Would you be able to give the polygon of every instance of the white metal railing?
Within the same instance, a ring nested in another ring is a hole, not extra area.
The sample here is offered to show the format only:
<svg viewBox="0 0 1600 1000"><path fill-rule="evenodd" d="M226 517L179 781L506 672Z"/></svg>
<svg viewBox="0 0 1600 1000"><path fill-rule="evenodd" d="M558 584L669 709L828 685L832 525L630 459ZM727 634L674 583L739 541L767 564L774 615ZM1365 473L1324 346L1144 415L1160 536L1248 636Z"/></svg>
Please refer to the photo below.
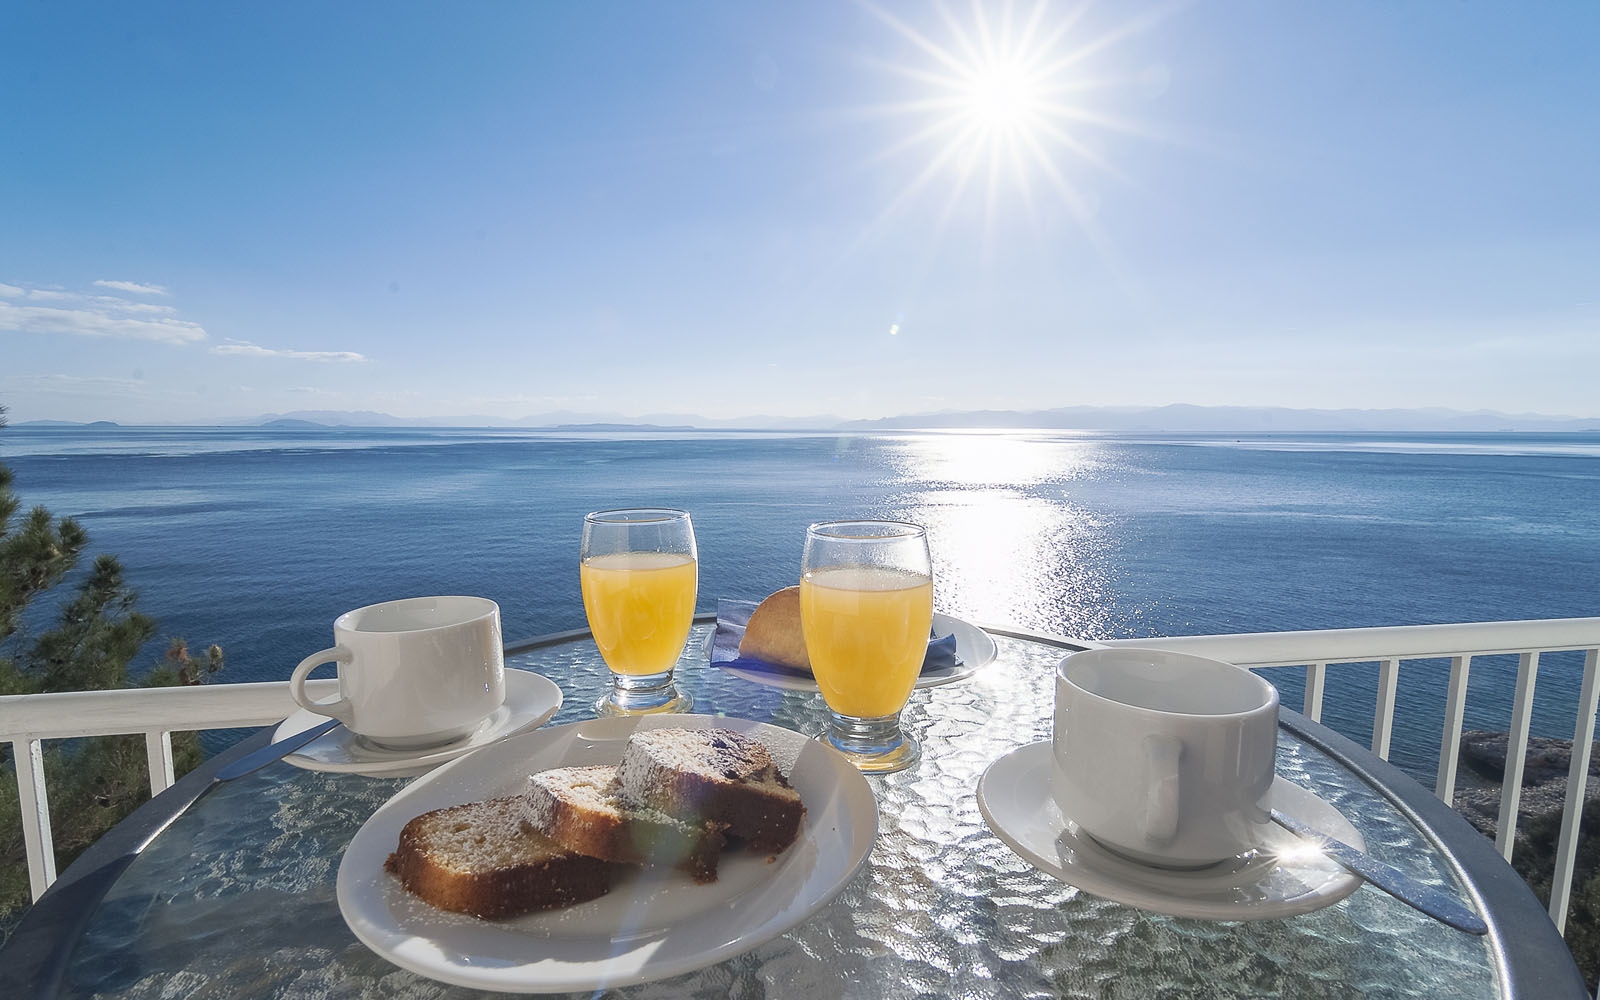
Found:
<svg viewBox="0 0 1600 1000"><path fill-rule="evenodd" d="M1517 653L1519 662L1496 842L1508 860L1513 846L1539 654L1581 649L1585 654L1570 770L1549 911L1558 928L1564 927L1600 690L1600 618L1570 619L1177 637L1078 643L1089 646L1142 646L1193 652L1256 669L1293 666L1306 667L1304 714L1319 721L1328 666L1376 662L1381 664L1371 749L1387 759L1393 726L1399 667L1404 660L1449 658L1451 668L1435 793L1448 804L1453 795L1469 669L1474 656ZM32 890L36 899L55 878L49 812L44 783L42 739L144 733L152 795L173 783L170 732L266 725L281 720L296 709L283 682L13 696L0 696L0 742L12 743ZM312 697L333 696L337 680L309 681Z"/></svg>
<svg viewBox="0 0 1600 1000"><path fill-rule="evenodd" d="M152 796L174 783L171 732L260 726L278 722L298 709L285 682L254 683L0 696L0 742L9 742L12 747L32 896L37 899L56 877L53 843L43 764L42 740L142 733L146 740L147 765ZM337 679L310 680L306 688L313 698L327 698L337 694Z"/></svg>
<svg viewBox="0 0 1600 1000"><path fill-rule="evenodd" d="M1565 619L1115 640L1090 644L1098 646L1137 646L1195 653L1256 669L1304 665L1306 674L1303 714L1320 721L1328 665L1380 664L1371 748L1376 755L1388 759L1400 663L1405 660L1449 658L1451 667L1435 792L1446 804L1453 800L1470 664L1475 656L1517 654L1519 659L1495 843L1508 862L1514 845L1536 678L1541 653L1577 650L1585 653L1565 800L1548 912L1559 930L1565 926L1600 691L1600 618Z"/></svg>

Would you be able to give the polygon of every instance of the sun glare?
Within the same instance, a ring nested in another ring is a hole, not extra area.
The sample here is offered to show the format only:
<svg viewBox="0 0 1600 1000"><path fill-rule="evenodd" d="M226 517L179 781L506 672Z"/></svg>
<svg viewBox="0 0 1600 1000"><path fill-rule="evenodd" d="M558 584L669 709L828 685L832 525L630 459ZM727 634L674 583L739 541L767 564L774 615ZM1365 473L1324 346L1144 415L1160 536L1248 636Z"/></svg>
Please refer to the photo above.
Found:
<svg viewBox="0 0 1600 1000"><path fill-rule="evenodd" d="M1091 34L1082 22L1087 3L1058 16L1048 0L1038 0L1024 12L1011 3L987 4L975 0L966 19L937 4L938 31L925 31L894 13L869 5L867 9L915 47L919 57L905 63L879 63L879 67L907 81L921 94L870 109L873 113L914 123L873 161L923 158L919 170L880 217L880 221L942 177L953 178L941 226L969 194L980 190L991 223L1002 196L1018 195L1032 216L1036 187L1052 191L1086 231L1090 229L1091 201L1082 190L1087 173L1122 177L1097 149L1098 137L1107 132L1146 134L1134 124L1093 108L1095 95L1133 77L1126 67L1098 68L1115 44L1161 20L1167 12L1157 9L1105 33Z"/></svg>

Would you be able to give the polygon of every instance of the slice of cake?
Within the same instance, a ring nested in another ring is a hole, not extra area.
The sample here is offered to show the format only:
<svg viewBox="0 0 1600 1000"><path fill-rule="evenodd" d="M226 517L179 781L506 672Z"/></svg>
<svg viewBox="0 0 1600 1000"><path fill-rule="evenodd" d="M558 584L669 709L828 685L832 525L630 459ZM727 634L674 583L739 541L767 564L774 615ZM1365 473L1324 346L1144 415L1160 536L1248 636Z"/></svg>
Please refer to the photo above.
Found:
<svg viewBox="0 0 1600 1000"><path fill-rule="evenodd" d="M570 905L604 895L610 888L614 865L570 851L522 825L522 799L505 797L435 810L413 818L402 829L396 850L387 857L384 869L397 877L405 889L440 909L493 919Z"/></svg>
<svg viewBox="0 0 1600 1000"><path fill-rule="evenodd" d="M698 816L712 823L726 825L728 835L745 840L752 850L776 853L787 848L796 838L805 809L800 797L774 765L767 747L757 739L728 729L660 729L637 731L629 739L617 771L623 799L678 817Z"/></svg>
<svg viewBox="0 0 1600 1000"><path fill-rule="evenodd" d="M676 865L699 882L716 881L719 856L725 842L722 825L689 815L668 814L644 803L626 802L619 793L615 766L574 766L547 770L530 776L524 801L524 818L529 826L567 849L608 861L635 864Z"/></svg>

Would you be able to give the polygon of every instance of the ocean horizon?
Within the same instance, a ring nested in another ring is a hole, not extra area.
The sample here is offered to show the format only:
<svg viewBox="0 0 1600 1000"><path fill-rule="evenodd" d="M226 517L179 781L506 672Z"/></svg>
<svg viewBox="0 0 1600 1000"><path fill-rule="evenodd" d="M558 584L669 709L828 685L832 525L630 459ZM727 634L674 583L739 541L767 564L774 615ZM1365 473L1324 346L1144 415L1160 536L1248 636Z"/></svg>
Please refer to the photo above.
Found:
<svg viewBox="0 0 1600 1000"><path fill-rule="evenodd" d="M508 640L585 626L576 570L581 515L606 506L676 506L692 512L700 551L699 610L712 611L718 598L757 599L796 580L805 525L840 516L894 517L927 525L934 557L937 609L977 623L1088 639L1592 616L1600 581L1600 433L1287 433L1154 435L1025 430L833 433L697 430L534 431L511 428L22 426L0 428L0 461L12 467L20 500L77 519L91 534L90 554L114 553L161 632L135 663L140 673L158 660L170 636L225 649L224 683L285 679L301 657L327 645L334 616L365 603L430 593L476 593L500 602ZM1448 664L1428 661L1402 669L1392 759L1430 781L1438 750ZM1360 742L1371 732L1376 664L1330 670L1323 721ZM1570 739L1581 656L1543 657L1533 718L1536 733ZM1466 726L1499 730L1508 722L1516 658L1487 657L1474 661ZM1271 671L1288 708L1300 707L1301 670Z"/></svg>

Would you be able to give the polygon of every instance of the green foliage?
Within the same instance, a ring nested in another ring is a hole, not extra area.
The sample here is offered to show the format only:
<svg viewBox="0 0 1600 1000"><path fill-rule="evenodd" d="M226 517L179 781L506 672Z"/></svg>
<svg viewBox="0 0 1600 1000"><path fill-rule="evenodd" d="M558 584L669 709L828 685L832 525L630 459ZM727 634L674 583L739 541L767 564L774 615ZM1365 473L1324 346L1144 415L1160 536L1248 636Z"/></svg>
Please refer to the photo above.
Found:
<svg viewBox="0 0 1600 1000"><path fill-rule="evenodd" d="M12 476L8 468L0 465L0 641L8 640L18 632L22 612L35 597L57 584L74 565L87 541L87 535L77 523L69 518L54 521L44 507L33 508L18 531L9 531L10 515L19 505L10 487Z"/></svg>
<svg viewBox="0 0 1600 1000"><path fill-rule="evenodd" d="M169 686L190 685L203 683L224 667L223 651L219 645L212 645L205 651L203 660L190 655L185 638L176 637L171 640L163 662L152 670L146 679L146 686Z"/></svg>
<svg viewBox="0 0 1600 1000"><path fill-rule="evenodd" d="M31 896L26 864L16 864L12 857L20 850L20 811L18 789L15 782L0 773L0 941L5 938ZM15 825L19 828L13 830L13 817L17 817Z"/></svg>
<svg viewBox="0 0 1600 1000"><path fill-rule="evenodd" d="M35 679L41 692L96 690L127 686L127 667L140 648L155 635L156 622L132 609L137 595L125 585L121 566L113 556L99 555L74 598L62 610L55 628L43 634L33 644L20 669Z"/></svg>
<svg viewBox="0 0 1600 1000"><path fill-rule="evenodd" d="M86 532L71 518L54 519L43 507L36 507L13 529L11 521L20 508L10 469L0 464L0 695L130 687L129 664L156 632L156 622L135 610L136 594L126 583L120 563L110 555L99 555L69 601L60 607L50 626L35 637L29 635L26 612L31 602L62 582L75 567L89 540ZM44 753L45 783L49 795L57 870L63 869L101 835L150 796L143 737L117 736L47 743ZM9 776L0 776L0 940L8 934L31 899L17 785ZM145 687L203 683L223 668L223 651L215 644L195 658L184 639L176 638L142 682ZM175 771L184 774L204 758L194 733L174 733L172 739ZM10 758L9 746L0 744L0 766Z"/></svg>

